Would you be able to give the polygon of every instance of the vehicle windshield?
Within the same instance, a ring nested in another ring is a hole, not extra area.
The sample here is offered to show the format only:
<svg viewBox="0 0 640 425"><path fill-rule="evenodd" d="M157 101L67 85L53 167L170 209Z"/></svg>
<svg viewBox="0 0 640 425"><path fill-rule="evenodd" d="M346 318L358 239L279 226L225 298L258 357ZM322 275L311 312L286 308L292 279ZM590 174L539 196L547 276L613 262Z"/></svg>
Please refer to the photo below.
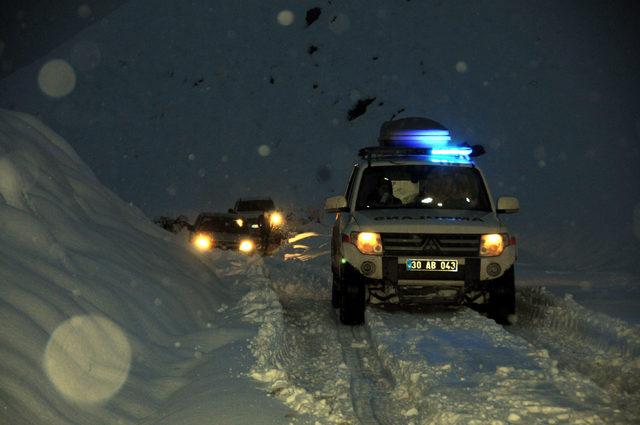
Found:
<svg viewBox="0 0 640 425"><path fill-rule="evenodd" d="M238 220L237 218L229 217L206 217L201 220L198 226L197 230L204 231L215 232L236 233L240 233L243 229L236 220Z"/></svg>
<svg viewBox="0 0 640 425"><path fill-rule="evenodd" d="M275 208L274 202L269 199L267 200L248 200L238 201L236 207L236 211L267 211L274 210Z"/></svg>
<svg viewBox="0 0 640 425"><path fill-rule="evenodd" d="M402 209L447 209L491 211L490 203L480 174L477 169L469 167L459 167L432 165L393 165L367 167L363 172L359 187L356 205L356 210L393 208Z"/></svg>

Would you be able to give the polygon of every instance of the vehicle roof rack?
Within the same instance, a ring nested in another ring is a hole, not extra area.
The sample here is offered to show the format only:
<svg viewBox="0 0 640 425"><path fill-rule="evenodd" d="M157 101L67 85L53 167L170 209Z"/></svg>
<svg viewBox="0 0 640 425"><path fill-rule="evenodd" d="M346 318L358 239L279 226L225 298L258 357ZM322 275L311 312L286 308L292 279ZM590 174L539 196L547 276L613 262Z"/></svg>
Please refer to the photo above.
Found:
<svg viewBox="0 0 640 425"><path fill-rule="evenodd" d="M429 155L431 148L416 148L404 147L382 146L369 146L371 147L366 147L359 150L358 154L361 158L376 157L399 156L422 155Z"/></svg>
<svg viewBox="0 0 640 425"><path fill-rule="evenodd" d="M358 153L360 157L369 161L374 158L413 156L432 156L467 157L467 158L480 156L486 152L482 145L475 145L471 146L465 143L460 145L437 147L428 147L424 148L420 147L384 146L371 146L360 149Z"/></svg>

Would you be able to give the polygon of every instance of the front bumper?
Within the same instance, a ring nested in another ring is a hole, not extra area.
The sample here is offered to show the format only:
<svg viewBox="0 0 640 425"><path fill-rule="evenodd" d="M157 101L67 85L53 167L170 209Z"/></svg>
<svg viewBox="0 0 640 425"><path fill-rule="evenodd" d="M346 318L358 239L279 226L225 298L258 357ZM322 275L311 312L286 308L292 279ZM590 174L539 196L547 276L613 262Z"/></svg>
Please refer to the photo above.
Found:
<svg viewBox="0 0 640 425"><path fill-rule="evenodd" d="M506 247L501 255L493 257L463 257L430 255L426 254L406 256L370 255L362 254L352 243L342 243L343 262L348 263L361 274L369 279L390 281L390 283L409 284L414 280L437 283L444 280L463 282L471 278L481 281L494 279L503 275L505 271L515 263L516 257L516 247L512 245ZM421 257L448 260L453 259L458 260L459 272L433 272L429 271L407 272L405 265L407 259ZM491 275L487 271L488 266L493 263L500 267L500 273ZM374 271L367 273L365 263L373 264Z"/></svg>

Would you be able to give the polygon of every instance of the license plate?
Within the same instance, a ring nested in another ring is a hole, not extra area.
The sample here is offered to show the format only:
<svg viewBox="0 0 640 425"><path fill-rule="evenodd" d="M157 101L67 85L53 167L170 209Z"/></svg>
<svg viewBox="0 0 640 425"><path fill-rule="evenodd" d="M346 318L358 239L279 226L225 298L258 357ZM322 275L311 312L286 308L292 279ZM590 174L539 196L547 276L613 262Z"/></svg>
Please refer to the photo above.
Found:
<svg viewBox="0 0 640 425"><path fill-rule="evenodd" d="M429 271L452 272L458 272L458 260L434 259L406 259L406 269L409 271Z"/></svg>

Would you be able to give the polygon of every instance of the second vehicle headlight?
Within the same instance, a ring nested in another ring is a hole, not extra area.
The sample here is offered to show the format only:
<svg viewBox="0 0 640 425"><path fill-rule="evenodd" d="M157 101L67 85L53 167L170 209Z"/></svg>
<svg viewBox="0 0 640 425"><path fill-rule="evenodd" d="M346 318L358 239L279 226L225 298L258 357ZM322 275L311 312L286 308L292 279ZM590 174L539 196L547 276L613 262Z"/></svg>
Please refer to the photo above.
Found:
<svg viewBox="0 0 640 425"><path fill-rule="evenodd" d="M381 255L383 252L383 247L381 241L381 237L379 233L369 232L353 232L351 235L351 240L355 245L361 253L365 254L374 255Z"/></svg>
<svg viewBox="0 0 640 425"><path fill-rule="evenodd" d="M197 233L192 240L194 246L201 251L206 251L210 250L213 246L213 237L206 233Z"/></svg>
<svg viewBox="0 0 640 425"><path fill-rule="evenodd" d="M480 247L480 256L486 256L488 257L497 256L501 254L508 243L508 234L486 234L481 236Z"/></svg>
<svg viewBox="0 0 640 425"><path fill-rule="evenodd" d="M269 218L271 226L276 227L282 225L284 220L282 214L278 212L274 212L272 213L271 213Z"/></svg>
<svg viewBox="0 0 640 425"><path fill-rule="evenodd" d="M252 252L255 248L255 245L253 241L248 239L246 239L241 241L239 245L239 249L241 252L248 253Z"/></svg>

